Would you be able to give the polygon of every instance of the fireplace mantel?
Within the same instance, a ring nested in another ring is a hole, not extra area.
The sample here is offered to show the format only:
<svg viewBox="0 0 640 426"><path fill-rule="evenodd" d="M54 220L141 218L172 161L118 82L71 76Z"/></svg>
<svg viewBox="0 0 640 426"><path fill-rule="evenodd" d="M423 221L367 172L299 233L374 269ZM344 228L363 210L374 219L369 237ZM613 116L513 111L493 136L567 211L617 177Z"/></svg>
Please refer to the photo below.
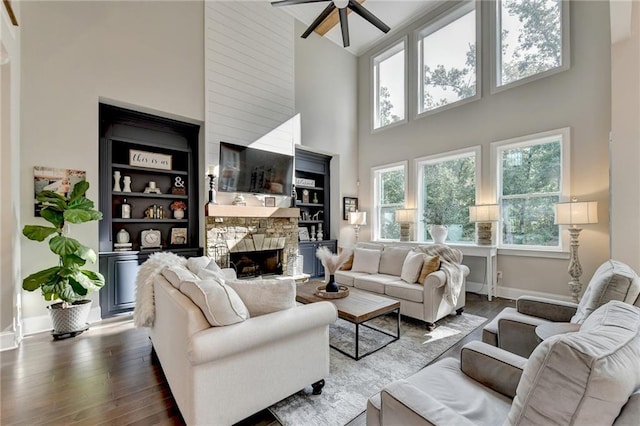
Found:
<svg viewBox="0 0 640 426"><path fill-rule="evenodd" d="M294 208L271 207L253 206L217 205L209 209L209 216L218 217L230 217L273 218L298 218L300 214L300 208Z"/></svg>

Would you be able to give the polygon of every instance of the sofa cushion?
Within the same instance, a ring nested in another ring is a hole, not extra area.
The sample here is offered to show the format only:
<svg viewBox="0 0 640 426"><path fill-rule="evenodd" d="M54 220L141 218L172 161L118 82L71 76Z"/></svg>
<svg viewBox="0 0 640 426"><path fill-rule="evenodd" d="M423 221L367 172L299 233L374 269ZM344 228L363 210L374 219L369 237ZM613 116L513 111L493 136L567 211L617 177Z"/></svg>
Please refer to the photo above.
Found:
<svg viewBox="0 0 640 426"><path fill-rule="evenodd" d="M380 261L381 251L373 249L356 248L354 252L354 258L353 265L351 270L354 272L365 272L371 274L377 274Z"/></svg>
<svg viewBox="0 0 640 426"><path fill-rule="evenodd" d="M335 277L335 281L339 284L350 286L354 286L354 278L362 276L368 276L371 275L363 272L343 271L338 270L334 275Z"/></svg>
<svg viewBox="0 0 640 426"><path fill-rule="evenodd" d="M421 303L424 301L424 287L421 285L413 283L408 283L402 280L398 280L396 281L390 282L385 285L385 294L392 297L405 300Z"/></svg>
<svg viewBox="0 0 640 426"><path fill-rule="evenodd" d="M552 418L556 424L612 424L632 393L640 387L640 336L640 309L619 301L612 301L594 311L583 323L579 332L556 335L542 342L531 355L521 377L508 419L508 424L545 424ZM558 393L550 390L563 389L562 398L558 399Z"/></svg>
<svg viewBox="0 0 640 426"><path fill-rule="evenodd" d="M423 254L413 251L407 252L407 254L403 263L401 272L400 276L402 280L408 283L413 283L417 282L421 272L423 264Z"/></svg>
<svg viewBox="0 0 640 426"><path fill-rule="evenodd" d="M166 267L162 269L161 273L172 285L174 287L179 289L183 280L199 280L199 277L191 271L183 266L177 265L166 266Z"/></svg>
<svg viewBox="0 0 640 426"><path fill-rule="evenodd" d="M403 247L385 247L382 252L378 269L376 272L383 274L394 275L399 277L401 274L405 258L411 249Z"/></svg>
<svg viewBox="0 0 640 426"><path fill-rule="evenodd" d="M370 291L375 293L384 294L385 292L385 285L389 283L394 281L398 281L398 277L396 276L380 274L376 274L372 275L367 275L354 278L354 287L360 289Z"/></svg>
<svg viewBox="0 0 640 426"><path fill-rule="evenodd" d="M578 323L582 323L594 310L612 300L620 300L631 304L634 303L640 292L640 279L634 271L628 266L620 261L608 260L597 269L587 287L584 294L579 302L576 314L572 317L571 322Z"/></svg>
<svg viewBox="0 0 640 426"><path fill-rule="evenodd" d="M210 280L187 280L183 281L180 287L180 291L191 299L201 310L207 319L212 326L222 326L229 325L244 321L249 318L249 314L243 302L236 292L230 287L219 280L212 279Z"/></svg>
<svg viewBox="0 0 640 426"><path fill-rule="evenodd" d="M424 284L426 277L430 274L440 269L440 258L437 256L433 256L423 253L423 262L421 271L418 278L418 283Z"/></svg>
<svg viewBox="0 0 640 426"><path fill-rule="evenodd" d="M351 270L353 265L354 253L352 252L349 257L343 264L339 269L340 270Z"/></svg>
<svg viewBox="0 0 640 426"><path fill-rule="evenodd" d="M194 257L188 258L186 264L187 268L195 274L201 279L214 279L219 278L223 280L225 279L225 274L222 269L218 266L216 262L210 258L206 256L201 256L199 257Z"/></svg>
<svg viewBox="0 0 640 426"><path fill-rule="evenodd" d="M235 290L245 305L251 317L254 317L295 307L296 287L294 279L263 279L261 280L227 280L226 284L230 287Z"/></svg>

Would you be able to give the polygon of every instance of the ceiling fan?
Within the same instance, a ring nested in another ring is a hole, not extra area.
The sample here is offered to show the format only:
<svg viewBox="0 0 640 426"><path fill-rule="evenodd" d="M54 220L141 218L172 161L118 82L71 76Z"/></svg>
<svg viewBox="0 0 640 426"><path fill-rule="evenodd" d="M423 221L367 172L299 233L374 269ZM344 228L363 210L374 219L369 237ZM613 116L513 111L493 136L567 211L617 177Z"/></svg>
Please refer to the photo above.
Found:
<svg viewBox="0 0 640 426"><path fill-rule="evenodd" d="M318 27L337 9L338 14L341 27L343 42L344 47L348 47L350 43L347 17L349 10L353 11L385 33L390 32L390 27L387 25L361 5L364 0L330 0L329 4L313 22L302 35L301 37L305 39ZM271 2L272 6L284 6L300 4L321 2L326 0L281 0Z"/></svg>

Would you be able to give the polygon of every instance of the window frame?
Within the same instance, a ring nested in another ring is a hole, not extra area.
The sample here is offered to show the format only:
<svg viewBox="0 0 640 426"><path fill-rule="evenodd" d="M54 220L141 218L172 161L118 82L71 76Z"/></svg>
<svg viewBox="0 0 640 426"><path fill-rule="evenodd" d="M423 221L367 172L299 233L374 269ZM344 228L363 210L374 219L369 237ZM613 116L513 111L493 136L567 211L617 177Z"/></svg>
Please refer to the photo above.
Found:
<svg viewBox="0 0 640 426"><path fill-rule="evenodd" d="M390 43L370 56L370 70L371 82L370 86L371 106L371 133L375 133L395 126L407 123L409 114L408 107L408 50L408 36L405 36ZM404 71L403 75L404 107L404 116L401 120L379 127L375 127L378 121L379 107L379 98L377 94L379 86L379 73L377 70L378 64L401 51L403 52Z"/></svg>
<svg viewBox="0 0 640 426"><path fill-rule="evenodd" d="M408 160L376 166L371 168L371 174L372 190L371 197L372 201L371 224L372 228L371 237L371 241L399 241L396 239L385 239L381 238L380 225L380 211L382 207L380 201L379 184L380 174L397 170L402 170L404 173L404 203L398 208L403 208L407 207L408 193ZM384 205L388 207L392 205Z"/></svg>
<svg viewBox="0 0 640 426"><path fill-rule="evenodd" d="M558 246L553 247L545 246L502 244L503 225L502 202L502 184L501 180L502 170L501 153L507 149L549 143L560 137L561 149L561 174L560 179L559 202L565 202L570 200L571 189L570 184L570 157L571 131L570 126L547 131L490 143L491 153L491 183L495 192L496 202L500 207L500 218L496 225L496 244L499 250L506 254L510 252L514 254L556 253L565 251L568 243L563 231L565 227L559 224L559 231Z"/></svg>
<svg viewBox="0 0 640 426"><path fill-rule="evenodd" d="M570 19L570 2L565 0L561 0L561 28L562 32L561 49L561 65L543 72L532 75L512 82L507 84L499 85L498 79L502 71L502 58L500 46L501 39L498 35L502 28L501 21L499 17L501 0L490 1L490 23L489 27L490 47L490 57L492 61L490 93L494 94L513 88L569 70L571 66Z"/></svg>
<svg viewBox="0 0 640 426"><path fill-rule="evenodd" d="M481 99L482 95L482 8L480 2L466 0L461 3L454 6L439 14L417 29L413 31L415 70L416 74L415 79L417 86L415 92L411 94L416 96L415 103L416 112L415 118L419 119ZM445 27L470 11L471 9L475 9L476 57L475 76L476 74L476 92L474 96L466 98L429 110L423 110L423 99L424 95L423 72L424 65L423 50L423 39L429 35Z"/></svg>
<svg viewBox="0 0 640 426"><path fill-rule="evenodd" d="M419 242L428 242L423 237L425 234L425 224L422 218L424 214L423 208L424 200L422 188L423 176L422 165L426 165L449 161L469 156L475 156L475 199L477 205L481 195L482 164L481 151L481 145L478 145L469 147L437 154L429 155L414 159L415 191L415 196L417 213L416 240ZM467 242L463 241L454 244L474 244L474 241Z"/></svg>

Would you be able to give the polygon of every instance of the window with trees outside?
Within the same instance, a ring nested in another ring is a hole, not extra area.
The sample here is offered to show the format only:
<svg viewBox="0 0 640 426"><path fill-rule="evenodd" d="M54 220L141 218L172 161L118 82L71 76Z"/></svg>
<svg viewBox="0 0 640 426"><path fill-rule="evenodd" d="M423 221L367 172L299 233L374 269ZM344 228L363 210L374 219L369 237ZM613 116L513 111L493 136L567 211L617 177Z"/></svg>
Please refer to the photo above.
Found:
<svg viewBox="0 0 640 426"><path fill-rule="evenodd" d="M568 192L569 158L568 150L569 142L569 129L563 129L556 131L492 144L493 156L497 164L497 180L498 202L501 209L499 233L499 246L506 248L524 248L548 250L561 250L561 242L559 236L559 226L554 224L554 205L562 200Z"/></svg>
<svg viewBox="0 0 640 426"><path fill-rule="evenodd" d="M498 88L529 77L538 76L551 70L562 70L567 69L569 64L568 33L568 2L560 0L539 0L533 1L511 0L501 0L496 3L495 25L497 60L496 84Z"/></svg>
<svg viewBox="0 0 640 426"><path fill-rule="evenodd" d="M406 192L406 176L407 162L403 162L395 164L372 168L373 194L374 205L373 230L374 240L398 240L400 237L400 227L395 221L395 212L397 209L404 208Z"/></svg>
<svg viewBox="0 0 640 426"><path fill-rule="evenodd" d="M469 221L469 206L475 205L476 195L476 183L479 178L479 164L480 147L417 159L416 164L418 179L418 216L422 218L422 226L419 226L419 241L432 241L428 231L430 225L447 225L449 229L447 238L448 242L472 242L475 238L475 224Z"/></svg>
<svg viewBox="0 0 640 426"><path fill-rule="evenodd" d="M377 55L372 58L374 114L374 129L378 129L405 120L405 116L406 68L406 57L405 50L406 40L403 40Z"/></svg>
<svg viewBox="0 0 640 426"><path fill-rule="evenodd" d="M476 19L475 2L467 2L440 19L430 23L425 27L418 31L419 70L419 84L418 113L425 113L468 98L476 98L477 90Z"/></svg>

